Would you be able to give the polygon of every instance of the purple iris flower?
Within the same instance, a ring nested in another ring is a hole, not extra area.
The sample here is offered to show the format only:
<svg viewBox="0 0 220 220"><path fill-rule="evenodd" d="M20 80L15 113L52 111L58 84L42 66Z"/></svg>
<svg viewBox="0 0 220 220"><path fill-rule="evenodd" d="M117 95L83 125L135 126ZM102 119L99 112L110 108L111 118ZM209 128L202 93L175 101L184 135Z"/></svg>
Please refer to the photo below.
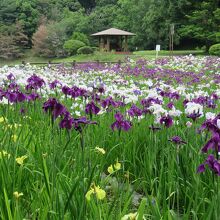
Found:
<svg viewBox="0 0 220 220"><path fill-rule="evenodd" d="M199 112L195 112L186 116L188 117L186 118L190 118L195 122L197 118L199 118L202 114L199 113Z"/></svg>
<svg viewBox="0 0 220 220"><path fill-rule="evenodd" d="M137 117L142 115L142 110L135 105L133 104L129 110L127 111L130 116L132 117L136 116Z"/></svg>
<svg viewBox="0 0 220 220"><path fill-rule="evenodd" d="M189 101L190 100L186 99L183 101L183 105L185 108L186 105Z"/></svg>
<svg viewBox="0 0 220 220"><path fill-rule="evenodd" d="M66 96L70 94L71 90L72 89L67 86L63 86L62 89L62 91Z"/></svg>
<svg viewBox="0 0 220 220"><path fill-rule="evenodd" d="M26 86L26 90L30 90L35 89L35 90L42 87L44 84L45 86L45 81L41 78L34 74L35 75L33 75L27 79L28 84Z"/></svg>
<svg viewBox="0 0 220 220"><path fill-rule="evenodd" d="M168 115L166 116L161 117L160 122L160 124L164 124L167 128L171 127L173 124L173 120L171 116Z"/></svg>
<svg viewBox="0 0 220 220"><path fill-rule="evenodd" d="M98 92L100 93L104 93L105 92L104 87L103 88L102 86L98 88Z"/></svg>
<svg viewBox="0 0 220 220"><path fill-rule="evenodd" d="M21 108L20 111L20 112L23 116L27 111L27 109Z"/></svg>
<svg viewBox="0 0 220 220"><path fill-rule="evenodd" d="M162 101L157 98L149 98L147 99L142 99L141 101L141 105L145 106L143 107L148 107L152 104L154 103L155 104L160 104L161 106L162 102Z"/></svg>
<svg viewBox="0 0 220 220"><path fill-rule="evenodd" d="M207 153L208 150L211 149L215 150L216 152L220 152L220 138L219 134L216 133L205 145L202 149L203 154L204 153Z"/></svg>
<svg viewBox="0 0 220 220"><path fill-rule="evenodd" d="M44 102L43 107L44 111L46 112L50 111L51 112L53 116L53 120L54 120L58 117L65 114L67 111L65 107L63 105L58 102L57 101L55 98L50 98L48 101Z"/></svg>
<svg viewBox="0 0 220 220"><path fill-rule="evenodd" d="M17 101L17 93L15 92L9 92L9 91L5 93L5 97L7 98L9 102L14 103L18 102Z"/></svg>
<svg viewBox="0 0 220 220"><path fill-rule="evenodd" d="M61 120L59 124L60 128L64 129L65 127L67 130L71 130L74 124L74 119L68 114L66 114L64 118Z"/></svg>
<svg viewBox="0 0 220 220"><path fill-rule="evenodd" d="M86 117L80 117L82 118L74 119L74 126L75 130L81 133L83 129L83 126L91 124L97 124L97 122L88 120L87 119Z"/></svg>
<svg viewBox="0 0 220 220"><path fill-rule="evenodd" d="M199 165L198 169L197 167L197 172L200 173L204 172L205 170L205 165L209 165L208 166L214 174L218 175L219 177L220 175L220 164L217 159L215 159L214 155L210 154L204 163L204 164Z"/></svg>
<svg viewBox="0 0 220 220"><path fill-rule="evenodd" d="M116 108L126 105L121 101L116 101L112 99L114 98L111 97L109 97L107 98L103 100L102 100L101 104L103 108L109 108L111 106L115 108Z"/></svg>
<svg viewBox="0 0 220 220"><path fill-rule="evenodd" d="M121 130L128 131L131 127L132 125L130 121L124 120L124 116L119 112L114 115L114 116L116 120L111 126L112 130L115 131L113 130L118 129L120 132Z"/></svg>
<svg viewBox="0 0 220 220"><path fill-rule="evenodd" d="M39 94L35 93L31 93L31 94L27 96L28 101L35 101L36 99L40 99L41 98Z"/></svg>
<svg viewBox="0 0 220 220"><path fill-rule="evenodd" d="M21 92L18 92L17 95L17 101L20 102L24 102L27 98L25 94Z"/></svg>
<svg viewBox="0 0 220 220"><path fill-rule="evenodd" d="M8 76L7 74L7 78L10 82L11 81L15 80L15 77L11 72Z"/></svg>
<svg viewBox="0 0 220 220"><path fill-rule="evenodd" d="M54 82L49 83L49 85L50 89L54 89L58 86L60 85L61 86L63 85L57 80L52 81Z"/></svg>
<svg viewBox="0 0 220 220"><path fill-rule="evenodd" d="M61 104L60 103L56 103L55 107L54 105L53 115L54 119L55 119L61 115L62 115L67 111L65 107Z"/></svg>
<svg viewBox="0 0 220 220"><path fill-rule="evenodd" d="M175 106L174 105L173 102L169 102L167 105L168 108L171 109Z"/></svg>
<svg viewBox="0 0 220 220"><path fill-rule="evenodd" d="M135 90L133 91L136 96L141 95L141 91L139 90Z"/></svg>
<svg viewBox="0 0 220 220"><path fill-rule="evenodd" d="M179 136L175 136L170 139L168 140L174 143L180 145L181 144L185 144L188 142L183 141Z"/></svg>
<svg viewBox="0 0 220 220"><path fill-rule="evenodd" d="M214 100L218 100L219 98L217 94L213 93L212 96L212 97Z"/></svg>
<svg viewBox="0 0 220 220"><path fill-rule="evenodd" d="M86 114L90 114L90 115L94 114L97 115L99 113L100 109L99 107L95 105L94 101L91 101L91 102L87 104L85 110Z"/></svg>
<svg viewBox="0 0 220 220"><path fill-rule="evenodd" d="M11 82L8 86L9 89L12 90L19 90L19 88L20 88L18 84L14 82Z"/></svg>

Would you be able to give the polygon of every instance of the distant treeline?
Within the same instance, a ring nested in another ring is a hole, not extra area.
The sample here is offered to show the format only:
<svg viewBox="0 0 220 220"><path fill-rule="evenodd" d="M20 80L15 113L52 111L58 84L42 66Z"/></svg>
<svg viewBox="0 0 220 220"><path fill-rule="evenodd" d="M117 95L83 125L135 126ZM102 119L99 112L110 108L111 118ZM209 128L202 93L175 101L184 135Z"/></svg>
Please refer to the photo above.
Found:
<svg viewBox="0 0 220 220"><path fill-rule="evenodd" d="M198 1L192 0L85 0L0 0L0 57L7 58L12 58L21 57L24 53L25 49L32 48L36 54L43 56L56 56L58 57L76 53L79 48L87 47L80 51L91 51L90 46L95 46L95 39L91 38L90 34L112 27L130 31L137 35L129 39L129 45L131 50L154 49L155 44L161 44L163 49L169 48L169 32L171 23L175 25L174 45L178 49L193 49L202 47L207 50L213 44L220 42L220 0L202 0Z"/></svg>

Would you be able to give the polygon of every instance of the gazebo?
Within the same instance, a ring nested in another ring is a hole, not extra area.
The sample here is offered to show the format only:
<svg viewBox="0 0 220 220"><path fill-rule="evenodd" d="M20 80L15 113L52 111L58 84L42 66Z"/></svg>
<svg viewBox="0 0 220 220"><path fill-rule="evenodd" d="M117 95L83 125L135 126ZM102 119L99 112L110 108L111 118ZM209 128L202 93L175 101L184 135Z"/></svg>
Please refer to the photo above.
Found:
<svg viewBox="0 0 220 220"><path fill-rule="evenodd" d="M90 36L95 36L99 37L99 47L100 51L104 51L108 52L113 50L117 52L128 52L128 36L134 36L135 34L133 33L118 29L114 28L112 28L96 33L95 33ZM124 48L123 46L124 43Z"/></svg>

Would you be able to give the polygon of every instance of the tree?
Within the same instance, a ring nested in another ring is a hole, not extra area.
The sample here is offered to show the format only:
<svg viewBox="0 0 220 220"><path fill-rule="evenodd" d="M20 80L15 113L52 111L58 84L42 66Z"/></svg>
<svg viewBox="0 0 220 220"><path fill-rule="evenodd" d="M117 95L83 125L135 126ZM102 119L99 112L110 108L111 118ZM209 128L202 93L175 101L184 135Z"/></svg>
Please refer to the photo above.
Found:
<svg viewBox="0 0 220 220"><path fill-rule="evenodd" d="M1 23L4 24L13 24L16 20L18 16L17 7L16 3L15 5L15 0L1 0L0 3L0 25Z"/></svg>
<svg viewBox="0 0 220 220"><path fill-rule="evenodd" d="M35 33L34 33L32 38L33 50L36 55L43 56L49 56L47 57L53 56L53 52L50 49L48 45L48 31L46 25L42 25L44 24L40 25Z"/></svg>
<svg viewBox="0 0 220 220"><path fill-rule="evenodd" d="M38 23L40 16L40 15L37 9L36 10L37 5L37 1L35 0L30 1L28 0L17 0L17 6L19 14L18 18L24 27L25 34L31 39L31 38L33 34L37 28Z"/></svg>
<svg viewBox="0 0 220 220"><path fill-rule="evenodd" d="M187 23L181 27L181 36L184 37L192 38L197 40L206 46L206 48L207 52L209 48L212 44L217 43L219 34L220 34L219 29L220 31L220 15L219 2L215 0L205 0L207 1L202 1L200 4L196 5L196 10L194 10L191 14L187 15Z"/></svg>
<svg viewBox="0 0 220 220"><path fill-rule="evenodd" d="M17 22L13 25L6 27L6 26L1 29L2 30L4 29L4 33L3 31L0 32L0 57L2 58L9 59L21 57L24 55L24 49L27 47L28 43L28 38L24 33L23 27L19 21L15 21Z"/></svg>

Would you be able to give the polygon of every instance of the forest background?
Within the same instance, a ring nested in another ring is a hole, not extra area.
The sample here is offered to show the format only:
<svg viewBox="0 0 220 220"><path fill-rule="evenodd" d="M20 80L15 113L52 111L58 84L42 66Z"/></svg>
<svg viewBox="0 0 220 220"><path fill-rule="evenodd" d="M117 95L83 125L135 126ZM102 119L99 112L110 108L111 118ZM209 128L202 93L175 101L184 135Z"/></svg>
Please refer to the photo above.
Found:
<svg viewBox="0 0 220 220"><path fill-rule="evenodd" d="M26 50L33 50L38 56L49 57L64 57L77 53L78 49L84 47L85 51L89 52L90 48L94 49L97 44L97 39L89 37L91 34L100 31L113 27L121 29L135 33L137 35L129 39L129 50L150 50L154 49L156 44L162 45L162 49L168 49L169 45L169 32L171 23L175 25L175 29L174 44L176 49L203 49L207 51L211 45L215 44L220 42L220 0L203 0L199 1L191 0L86 0L0 0L0 58L11 59L22 57Z"/></svg>

